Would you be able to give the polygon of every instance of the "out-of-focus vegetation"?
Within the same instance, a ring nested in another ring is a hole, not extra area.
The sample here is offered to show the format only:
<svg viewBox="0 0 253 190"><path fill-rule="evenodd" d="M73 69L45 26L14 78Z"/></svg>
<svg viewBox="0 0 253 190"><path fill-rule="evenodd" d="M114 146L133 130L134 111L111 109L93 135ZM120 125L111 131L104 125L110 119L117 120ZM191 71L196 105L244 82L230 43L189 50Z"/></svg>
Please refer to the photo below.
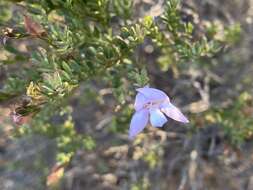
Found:
<svg viewBox="0 0 253 190"><path fill-rule="evenodd" d="M1 31L0 44L0 100L2 112L0 127L2 132L3 160L0 182L1 189L47 189L128 189L135 190L158 189L237 189L247 183L239 178L240 183L229 182L227 188L219 184L235 176L228 177L227 171L233 170L233 165L239 158L239 152L252 139L253 132L252 61L250 50L252 43L249 39L252 15L248 14L251 6L246 6L250 1L243 2L234 0L225 4L218 1L191 1L169 0L162 1L120 0L28 0L24 1L2 0L0 4L0 27ZM135 88L150 85L164 90L184 111L190 117L190 125L180 126L170 121L163 129L149 128L132 142L127 139L127 131L132 113ZM238 16L231 6L243 10ZM23 161L31 159L31 167Z"/></svg>

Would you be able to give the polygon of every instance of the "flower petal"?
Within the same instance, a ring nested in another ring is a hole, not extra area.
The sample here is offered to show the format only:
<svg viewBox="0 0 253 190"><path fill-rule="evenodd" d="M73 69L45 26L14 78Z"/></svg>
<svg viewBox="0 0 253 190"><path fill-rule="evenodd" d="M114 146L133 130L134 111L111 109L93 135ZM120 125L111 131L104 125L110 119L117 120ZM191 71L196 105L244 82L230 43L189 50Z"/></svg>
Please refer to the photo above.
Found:
<svg viewBox="0 0 253 190"><path fill-rule="evenodd" d="M167 104L163 104L161 107L161 111L167 115L169 117L177 121L185 123L188 123L189 121L181 112L177 107L170 103L165 103Z"/></svg>
<svg viewBox="0 0 253 190"><path fill-rule="evenodd" d="M148 110L144 109L136 112L135 113L132 118L130 125L129 134L129 138L133 139L132 138L134 137L144 129L148 122L149 113Z"/></svg>
<svg viewBox="0 0 253 190"><path fill-rule="evenodd" d="M157 127L162 127L167 121L167 119L162 112L158 109L150 109L150 121L152 126Z"/></svg>
<svg viewBox="0 0 253 190"><path fill-rule="evenodd" d="M161 100L165 99L163 100L168 99L169 101L169 97L162 91L154 88L144 87L142 88L138 88L137 91L141 93L148 99L152 101L153 100Z"/></svg>
<svg viewBox="0 0 253 190"><path fill-rule="evenodd" d="M134 107L136 111L138 111L143 108L143 107L149 100L141 93L139 93L136 95Z"/></svg>

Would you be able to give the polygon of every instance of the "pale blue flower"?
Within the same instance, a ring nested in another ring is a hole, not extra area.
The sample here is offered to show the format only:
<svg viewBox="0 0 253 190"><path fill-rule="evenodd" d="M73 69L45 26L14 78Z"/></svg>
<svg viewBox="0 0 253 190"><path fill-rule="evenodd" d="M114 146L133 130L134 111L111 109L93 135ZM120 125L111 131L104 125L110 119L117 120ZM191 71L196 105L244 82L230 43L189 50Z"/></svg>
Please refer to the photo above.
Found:
<svg viewBox="0 0 253 190"><path fill-rule="evenodd" d="M136 96L134 107L136 112L134 114L131 121L129 132L129 137L132 138L134 137L143 130L150 120L150 124L154 127L162 127L167 121L167 120L166 116L180 122L187 123L189 122L187 118L182 114L180 110L171 103L169 97L162 91L154 88L145 87L137 89L138 93Z"/></svg>

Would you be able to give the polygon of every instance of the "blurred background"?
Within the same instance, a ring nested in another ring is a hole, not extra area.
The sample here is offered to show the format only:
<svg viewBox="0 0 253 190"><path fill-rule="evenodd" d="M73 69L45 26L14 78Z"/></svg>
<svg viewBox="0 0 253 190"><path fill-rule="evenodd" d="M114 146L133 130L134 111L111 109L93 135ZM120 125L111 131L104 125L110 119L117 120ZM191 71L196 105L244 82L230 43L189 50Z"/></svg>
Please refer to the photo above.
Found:
<svg viewBox="0 0 253 190"><path fill-rule="evenodd" d="M130 141L127 135L132 109L120 107L113 96L114 91L104 83L95 79L80 86L58 115L51 118L46 135L39 123L32 125L17 126L11 120L10 114L18 103L19 99L15 98L0 103L0 190L42 190L46 189L75 190L95 189L102 190L248 190L253 190L253 98L252 94L253 86L253 0L182 0L180 9L181 17L197 26L199 33L204 28L208 28L208 34L216 39L221 39L230 44L211 57L207 57L198 62L187 62L177 65L168 55L160 52L148 38L135 51L134 56L141 62L146 64L151 86L165 91L176 105L190 118L190 125L181 125L171 120L161 129L149 127L134 140ZM17 57L15 50L6 48L3 42L0 48L0 89L4 88L5 80L12 80L12 71L19 72L19 64L11 64L21 57ZM165 0L134 0L132 14L135 21L148 15L156 18L163 14L165 5ZM7 27L5 23L23 8L0 0L0 29ZM23 54L29 54L31 49L39 45L35 40L24 39L10 42ZM128 102L134 102L134 96L123 97ZM39 116L42 121L49 113L45 111ZM127 81L120 81L128 87Z"/></svg>

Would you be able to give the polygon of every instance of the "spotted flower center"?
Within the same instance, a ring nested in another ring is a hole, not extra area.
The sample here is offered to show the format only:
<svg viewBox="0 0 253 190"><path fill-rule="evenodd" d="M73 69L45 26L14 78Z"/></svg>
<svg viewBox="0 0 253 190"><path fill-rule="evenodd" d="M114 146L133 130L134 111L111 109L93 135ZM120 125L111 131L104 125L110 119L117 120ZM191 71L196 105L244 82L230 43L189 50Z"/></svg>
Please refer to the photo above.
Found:
<svg viewBox="0 0 253 190"><path fill-rule="evenodd" d="M160 106L164 101L165 100L153 100L155 101L150 101L144 104L143 107L144 109L159 108Z"/></svg>

